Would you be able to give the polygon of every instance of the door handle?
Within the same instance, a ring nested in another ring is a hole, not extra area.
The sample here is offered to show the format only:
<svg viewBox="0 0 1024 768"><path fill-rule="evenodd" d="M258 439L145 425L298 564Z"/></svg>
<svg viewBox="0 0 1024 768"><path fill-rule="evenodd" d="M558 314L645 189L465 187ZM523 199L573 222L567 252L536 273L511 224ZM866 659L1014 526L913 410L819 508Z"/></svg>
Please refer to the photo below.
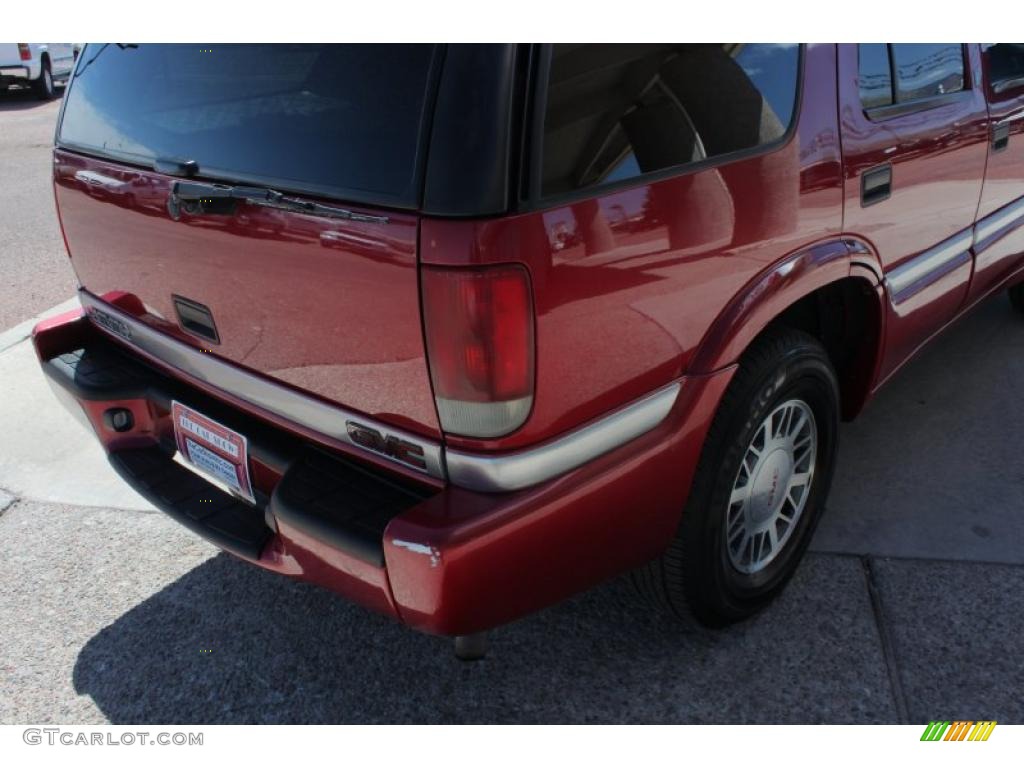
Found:
<svg viewBox="0 0 1024 768"><path fill-rule="evenodd" d="M993 124L992 129L992 139L991 144L993 152L999 152L1007 149L1010 131L1010 126L1006 123L1001 124Z"/></svg>
<svg viewBox="0 0 1024 768"><path fill-rule="evenodd" d="M863 208L886 200L891 196L892 186L892 165L887 163L864 171L861 177L861 202Z"/></svg>
<svg viewBox="0 0 1024 768"><path fill-rule="evenodd" d="M192 300L172 293L172 300L182 328L190 333L215 344L220 344L219 335L209 308Z"/></svg>

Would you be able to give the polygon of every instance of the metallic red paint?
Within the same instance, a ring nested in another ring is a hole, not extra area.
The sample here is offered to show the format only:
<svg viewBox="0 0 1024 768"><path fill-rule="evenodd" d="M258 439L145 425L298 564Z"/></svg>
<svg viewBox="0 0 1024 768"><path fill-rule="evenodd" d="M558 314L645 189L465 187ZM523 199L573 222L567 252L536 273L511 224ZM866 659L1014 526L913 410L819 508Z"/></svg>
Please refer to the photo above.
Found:
<svg viewBox="0 0 1024 768"><path fill-rule="evenodd" d="M991 126L1005 126L1008 131L1006 147L999 151L989 151L981 197L977 213L978 220L992 215L1021 198L1024 179L1024 88L1017 87L1002 93L996 93L986 85ZM971 282L969 302L976 300L1008 277L1020 263L1020 254L1024 252L1024 227L1018 227L995 242L981 244L976 253L974 274ZM982 54L983 64L987 58Z"/></svg>
<svg viewBox="0 0 1024 768"><path fill-rule="evenodd" d="M858 103L856 46L811 45L807 47L797 129L785 144L762 153L568 203L492 220L421 220L420 262L444 266L520 263L530 271L537 316L536 401L528 423L508 437L491 440L446 437L447 445L466 451L499 452L544 443L676 380L683 386L668 419L643 436L544 485L509 494L480 494L450 485L391 521L384 535L385 568L374 567L280 523L258 566L323 585L427 632L470 634L512 620L655 557L665 549L676 529L709 426L740 356L754 337L795 302L842 279L860 287L879 340L864 347L852 385L866 397L927 341L982 297L1024 276L1024 225L996 234L951 268L895 303L884 279L894 268L1020 198L1024 169L1024 121L1015 121L1009 150L993 156L987 147L991 122L1019 113L1024 95L985 107L980 48L969 45L969 91L946 106L882 121L870 121ZM252 280L282 306L297 303L276 261L293 257L307 272L295 284L315 290L315 301L331 307L337 261L317 249L327 247L317 226L290 216L176 230L156 204L167 190L168 179L57 152L57 195L76 265L89 287L158 296L182 265L205 273L209 294L190 297L232 306L233 267L222 257L226 249L254 249ZM385 329L380 351L407 361L412 381L399 385L387 363L367 379L402 399L401 408L379 407L360 388L308 378L310 366L326 357L336 373L357 371L359 352L349 345L333 353L330 335L310 339L308 320L294 312L262 346L256 364L238 347L221 354L269 374L279 373L283 344L304 378L292 383L383 418L401 418L424 434L438 435L423 358L417 302L413 217L397 216L388 232L359 230L387 243L372 254L342 237L345 263L376 289L385 273L394 282L385 300L371 291L372 305L409 302ZM107 450L156 439L169 428L165 413L148 401L128 401L137 423L126 436L104 429L101 414L110 403L81 404ZM237 410L242 417L263 421L334 450L352 453L347 447L277 418L153 359L150 363ZM94 330L74 312L36 327L34 339L41 360L68 350ZM888 161L893 166L893 196L863 209L859 181L862 171ZM100 170L134 191L130 201L109 189L88 189L74 179L79 170ZM114 227L126 227L128 261L105 267L101 250ZM158 231L179 239L153 244L132 228L147 209ZM268 495L281 477L277 469L254 461L253 482ZM118 302L167 332L183 335L126 294ZM248 309L239 303L223 320L243 333ZM359 456L383 471L404 471L382 458ZM846 416L859 411L863 396L843 404ZM362 307L357 297L328 317ZM158 311L170 318L166 299L156 298Z"/></svg>
<svg viewBox="0 0 1024 768"><path fill-rule="evenodd" d="M275 413L242 399L234 393L217 388L188 371L173 367L157 357L133 347L131 353L165 374L185 382L206 394L221 400L242 411L248 416L270 424L292 435L357 459L389 472L400 474L415 482L439 487L440 481L369 451L359 450L325 433L316 431L282 417ZM130 294L115 293L102 297L106 301L122 309L130 308L139 300ZM121 343L121 339L97 327L96 332L102 334L116 343Z"/></svg>
<svg viewBox="0 0 1024 768"><path fill-rule="evenodd" d="M503 451L537 443L619 407L687 373L713 321L736 296L745 294L766 269L815 243L840 236L842 221L842 188L835 85L835 45L811 45L807 50L797 128L785 145L745 158L602 194L588 200L490 221L422 221L420 258L425 264L452 265L521 262L531 271L537 315L537 378L534 410L524 426L507 437L488 441L449 437L449 444L465 451Z"/></svg>
<svg viewBox="0 0 1024 768"><path fill-rule="evenodd" d="M731 367L712 375L687 377L672 412L658 428L599 459L546 484L516 494L480 494L450 486L392 520L385 533L386 568L378 568L277 521L276 532L254 564L271 571L327 587L364 606L395 617L423 631L444 634L466 634L491 627L539 609L624 570L642 564L662 551L675 529L716 404L735 370ZM110 452L149 445L170 434L172 427L167 410L148 400L79 401L101 443ZM99 333L79 312L37 326L32 336L40 361L78 348ZM254 487L269 497L280 478L279 472L252 455ZM132 409L134 427L120 434L103 427L102 413L113 406Z"/></svg>
<svg viewBox="0 0 1024 768"><path fill-rule="evenodd" d="M730 367L713 375L684 378L680 396L668 418L653 431L558 479L523 492L501 496L478 494L452 487L392 521L385 534L385 554L392 591L403 621L421 630L441 634L469 634L513 620L652 559L664 550L676 529L704 441L719 400L735 370Z"/></svg>
<svg viewBox="0 0 1024 768"><path fill-rule="evenodd" d="M844 229L871 243L886 272L973 225L986 163L987 114L984 96L977 87L964 91L961 99L937 107L887 119L870 119L860 106L857 45L839 45L838 74L844 169ZM969 259L941 277L911 300L899 305L888 304L890 334L887 338L881 374L884 378L962 307L972 271ZM888 163L892 169L892 195L888 200L866 207L861 206L861 176L865 170ZM969 46L969 85L980 80L980 62L975 46Z"/></svg>
<svg viewBox="0 0 1024 768"><path fill-rule="evenodd" d="M168 334L229 361L411 431L435 438L440 435L427 373L420 322L416 258L417 219L409 214L387 213L388 223L345 221L246 205L230 216L188 216L174 222L165 205L174 178L59 150L55 152L54 178L59 216L79 282L96 295L119 291L139 298L138 318ZM211 308L222 342L219 346L184 332L177 323L172 294L183 296Z"/></svg>
<svg viewBox="0 0 1024 768"><path fill-rule="evenodd" d="M712 371L737 360L757 335L786 309L814 291L852 275L851 249L845 240L827 240L810 246L771 266L753 280L750 286L727 303L706 333L692 364L692 371Z"/></svg>

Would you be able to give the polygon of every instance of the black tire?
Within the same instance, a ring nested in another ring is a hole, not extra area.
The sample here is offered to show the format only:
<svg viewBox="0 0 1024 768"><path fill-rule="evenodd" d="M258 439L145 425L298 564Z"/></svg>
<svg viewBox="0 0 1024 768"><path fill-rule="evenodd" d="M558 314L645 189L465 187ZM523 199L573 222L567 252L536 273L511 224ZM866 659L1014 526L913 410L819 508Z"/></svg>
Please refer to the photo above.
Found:
<svg viewBox="0 0 1024 768"><path fill-rule="evenodd" d="M1012 305L1019 313L1024 314L1024 283L1011 287L1008 291L1009 298Z"/></svg>
<svg viewBox="0 0 1024 768"><path fill-rule="evenodd" d="M56 92L49 61L48 59L43 59L40 74L32 83L32 89L37 98L46 101L51 100L55 97Z"/></svg>
<svg viewBox="0 0 1024 768"><path fill-rule="evenodd" d="M764 608L780 593L794 573L808 545L821 514L831 484L838 441L839 391L836 375L823 346L811 335L791 329L773 330L755 342L744 355L709 430L676 537L664 555L636 573L633 579L643 594L682 618L692 616L706 626L722 626L745 619ZM733 565L726 545L726 514L742 461L763 422L781 405L792 400L803 401L812 412L817 430L817 451L806 502L787 540L782 541L774 558L756 573L746 574Z"/></svg>

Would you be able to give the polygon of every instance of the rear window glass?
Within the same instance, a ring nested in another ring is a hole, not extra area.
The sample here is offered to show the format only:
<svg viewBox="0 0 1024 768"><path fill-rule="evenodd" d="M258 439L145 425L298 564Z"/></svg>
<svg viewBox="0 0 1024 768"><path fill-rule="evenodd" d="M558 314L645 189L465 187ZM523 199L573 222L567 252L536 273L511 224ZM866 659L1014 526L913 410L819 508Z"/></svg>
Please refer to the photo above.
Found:
<svg viewBox="0 0 1024 768"><path fill-rule="evenodd" d="M420 126L429 84L433 45L242 45L90 44L83 53L66 104L58 141L64 146L148 166L156 159L195 160L202 176L279 185L293 190L406 206L415 205Z"/></svg>
<svg viewBox="0 0 1024 768"><path fill-rule="evenodd" d="M891 44L897 87L897 101L903 102L932 97L964 90L964 62L962 44Z"/></svg>
<svg viewBox="0 0 1024 768"><path fill-rule="evenodd" d="M793 117L798 82L799 48L796 44L570 44L554 46L548 89L542 161L542 195L549 196L620 181L645 174L775 142L785 135Z"/></svg>

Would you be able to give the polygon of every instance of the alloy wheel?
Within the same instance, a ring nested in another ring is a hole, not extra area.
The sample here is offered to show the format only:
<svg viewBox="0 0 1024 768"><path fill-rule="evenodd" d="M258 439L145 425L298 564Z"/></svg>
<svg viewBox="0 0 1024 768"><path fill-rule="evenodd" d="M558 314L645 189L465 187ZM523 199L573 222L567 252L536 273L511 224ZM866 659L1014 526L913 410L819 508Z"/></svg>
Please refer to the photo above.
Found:
<svg viewBox="0 0 1024 768"><path fill-rule="evenodd" d="M725 544L731 565L743 574L754 574L764 569L778 556L790 538L807 503L813 479L818 445L817 425L811 408L804 401L795 399L778 405L763 421L756 431L744 455L734 483L726 513L726 529Z"/></svg>

